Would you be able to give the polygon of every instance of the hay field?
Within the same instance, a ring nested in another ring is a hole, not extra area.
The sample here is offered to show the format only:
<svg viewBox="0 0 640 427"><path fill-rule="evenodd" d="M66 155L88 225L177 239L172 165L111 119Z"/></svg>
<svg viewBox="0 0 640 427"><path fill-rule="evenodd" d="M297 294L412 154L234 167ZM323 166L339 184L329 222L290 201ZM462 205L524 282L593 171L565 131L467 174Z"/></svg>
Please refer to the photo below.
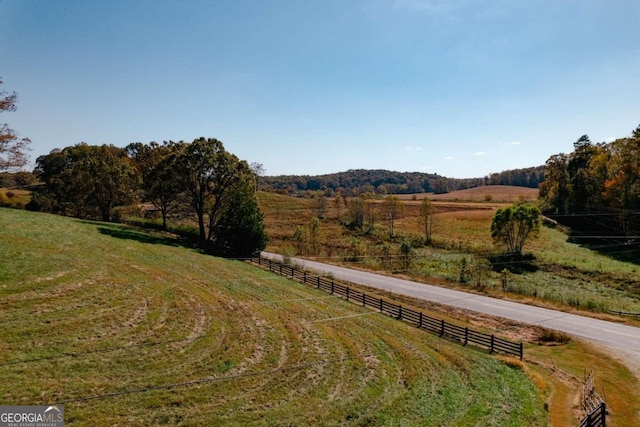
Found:
<svg viewBox="0 0 640 427"><path fill-rule="evenodd" d="M0 367L0 395L4 405L64 404L67 425L355 425L498 425L502 426L547 425L550 417L544 408L544 391L522 370L478 351L454 345L401 323L240 262L217 259L180 245L172 236L113 225L0 208Z"/></svg>

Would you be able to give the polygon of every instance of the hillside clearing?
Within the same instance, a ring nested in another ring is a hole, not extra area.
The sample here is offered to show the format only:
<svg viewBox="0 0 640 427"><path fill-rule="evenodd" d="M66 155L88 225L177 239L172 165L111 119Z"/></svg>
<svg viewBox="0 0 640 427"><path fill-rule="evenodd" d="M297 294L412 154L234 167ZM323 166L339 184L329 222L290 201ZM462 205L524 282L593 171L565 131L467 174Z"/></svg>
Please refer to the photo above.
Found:
<svg viewBox="0 0 640 427"><path fill-rule="evenodd" d="M0 394L5 405L64 403L67 424L300 425L548 425L543 393L525 373L483 353L453 345L390 319L242 263L213 258L179 246L170 236L106 224L12 210L0 209L0 272L1 320L4 327L0 344Z"/></svg>

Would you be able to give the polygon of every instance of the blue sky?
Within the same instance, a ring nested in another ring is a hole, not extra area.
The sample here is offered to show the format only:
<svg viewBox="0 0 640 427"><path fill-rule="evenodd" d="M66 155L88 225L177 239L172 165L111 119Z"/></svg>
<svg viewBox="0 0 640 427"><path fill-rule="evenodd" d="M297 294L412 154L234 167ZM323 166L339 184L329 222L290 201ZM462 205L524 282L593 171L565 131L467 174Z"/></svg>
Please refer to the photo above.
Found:
<svg viewBox="0 0 640 427"><path fill-rule="evenodd" d="M33 140L31 158L77 143L126 145L135 141L192 140L200 136L220 138L227 150L248 161L263 163L267 174L324 174L358 168L429 172L455 178L478 177L508 169L542 165L553 154L573 151L572 143L586 133L596 142L629 135L640 123L640 37L637 32L640 4L637 0L258 0L178 1L0 0L0 73L5 89L19 92L19 111L3 114L0 120Z"/></svg>

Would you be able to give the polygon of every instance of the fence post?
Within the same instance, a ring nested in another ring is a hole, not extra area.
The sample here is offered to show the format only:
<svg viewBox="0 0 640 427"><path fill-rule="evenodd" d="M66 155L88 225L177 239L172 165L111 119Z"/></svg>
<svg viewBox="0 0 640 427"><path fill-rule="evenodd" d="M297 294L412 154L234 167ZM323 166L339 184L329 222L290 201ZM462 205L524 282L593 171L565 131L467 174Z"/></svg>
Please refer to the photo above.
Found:
<svg viewBox="0 0 640 427"><path fill-rule="evenodd" d="M520 342L519 347L519 354L520 360L523 360L523 344L524 343Z"/></svg>
<svg viewBox="0 0 640 427"><path fill-rule="evenodd" d="M491 335L490 348L490 354L494 352L494 335Z"/></svg>
<svg viewBox="0 0 640 427"><path fill-rule="evenodd" d="M422 328L423 320L423 314L421 311L419 314L419 321L418 328L420 329Z"/></svg>
<svg viewBox="0 0 640 427"><path fill-rule="evenodd" d="M334 282L332 279L331 284L331 294L335 293L334 292Z"/></svg>
<svg viewBox="0 0 640 427"><path fill-rule="evenodd" d="M280 264L280 273L282 276L283 272L283 264Z"/></svg>
<svg viewBox="0 0 640 427"><path fill-rule="evenodd" d="M365 294L366 293L362 292L362 306L365 307Z"/></svg>
<svg viewBox="0 0 640 427"><path fill-rule="evenodd" d="M317 276L317 286L318 290L320 288L321 280L320 276Z"/></svg>
<svg viewBox="0 0 640 427"><path fill-rule="evenodd" d="M383 301L381 297L379 300L379 305L380 313L384 312L383 311Z"/></svg>
<svg viewBox="0 0 640 427"><path fill-rule="evenodd" d="M348 287L346 287L346 300L349 301L349 292L350 288Z"/></svg>
<svg viewBox="0 0 640 427"><path fill-rule="evenodd" d="M468 327L465 327L465 333L464 344L462 345L466 346L468 343Z"/></svg>
<svg viewBox="0 0 640 427"><path fill-rule="evenodd" d="M440 335L438 336L442 337L444 335L445 329L445 321L443 320L441 320L441 328Z"/></svg>
<svg viewBox="0 0 640 427"><path fill-rule="evenodd" d="M303 283L305 283L306 285L307 281L307 273L308 272L304 271L303 276Z"/></svg>
<svg viewBox="0 0 640 427"><path fill-rule="evenodd" d="M399 310L398 313L398 320L402 320L402 306L400 305L398 305Z"/></svg>

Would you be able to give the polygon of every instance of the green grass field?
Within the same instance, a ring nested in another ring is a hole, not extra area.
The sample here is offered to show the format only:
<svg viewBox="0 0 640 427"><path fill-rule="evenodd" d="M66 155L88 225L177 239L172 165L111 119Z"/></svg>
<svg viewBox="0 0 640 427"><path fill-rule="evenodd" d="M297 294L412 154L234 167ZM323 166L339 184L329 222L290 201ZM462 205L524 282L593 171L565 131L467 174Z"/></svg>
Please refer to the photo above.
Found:
<svg viewBox="0 0 640 427"><path fill-rule="evenodd" d="M548 425L550 417L545 408L545 391L520 368L511 366L482 352L454 345L401 323L240 262L214 258L182 246L170 236L121 226L0 208L0 402L5 405L64 404L67 425L376 425L523 426Z"/></svg>

